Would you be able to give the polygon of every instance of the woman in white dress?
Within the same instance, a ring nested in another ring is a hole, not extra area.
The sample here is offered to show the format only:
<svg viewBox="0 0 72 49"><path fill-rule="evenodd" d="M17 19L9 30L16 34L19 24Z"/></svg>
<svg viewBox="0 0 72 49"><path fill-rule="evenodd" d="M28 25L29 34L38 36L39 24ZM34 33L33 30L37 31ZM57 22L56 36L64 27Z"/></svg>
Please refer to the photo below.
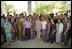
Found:
<svg viewBox="0 0 72 49"><path fill-rule="evenodd" d="M63 31L63 23L62 23L60 18L59 17L58 22L56 25L56 41L58 44L61 40L61 36Z"/></svg>
<svg viewBox="0 0 72 49"><path fill-rule="evenodd" d="M38 16L35 22L35 29L37 34L37 38L40 39L40 35L41 31L40 33L41 29L41 22Z"/></svg>

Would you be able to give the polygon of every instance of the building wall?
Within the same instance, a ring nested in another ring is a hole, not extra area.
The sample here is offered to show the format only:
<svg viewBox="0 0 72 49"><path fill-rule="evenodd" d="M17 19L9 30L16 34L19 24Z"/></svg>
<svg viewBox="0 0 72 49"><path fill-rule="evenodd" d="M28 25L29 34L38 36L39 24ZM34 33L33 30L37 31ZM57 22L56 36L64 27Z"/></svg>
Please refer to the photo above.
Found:
<svg viewBox="0 0 72 49"><path fill-rule="evenodd" d="M5 6L4 4L6 3L3 1L1 1L1 15L6 13Z"/></svg>
<svg viewBox="0 0 72 49"><path fill-rule="evenodd" d="M31 14L32 11L31 8L32 10L31 5L31 1L28 1L28 15Z"/></svg>
<svg viewBox="0 0 72 49"><path fill-rule="evenodd" d="M65 6L65 10L71 10L71 1L67 1Z"/></svg>

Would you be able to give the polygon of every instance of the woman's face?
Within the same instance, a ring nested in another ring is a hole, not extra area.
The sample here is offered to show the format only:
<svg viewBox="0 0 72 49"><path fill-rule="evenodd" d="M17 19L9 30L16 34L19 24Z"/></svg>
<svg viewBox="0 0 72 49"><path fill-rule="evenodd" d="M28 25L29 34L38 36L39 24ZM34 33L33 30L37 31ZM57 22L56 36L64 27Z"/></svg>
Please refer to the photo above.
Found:
<svg viewBox="0 0 72 49"><path fill-rule="evenodd" d="M62 22L60 21L62 20L58 19L58 23Z"/></svg>
<svg viewBox="0 0 72 49"><path fill-rule="evenodd" d="M45 18L42 18L42 20L45 20Z"/></svg>
<svg viewBox="0 0 72 49"><path fill-rule="evenodd" d="M30 21L30 18L28 18L28 21Z"/></svg>

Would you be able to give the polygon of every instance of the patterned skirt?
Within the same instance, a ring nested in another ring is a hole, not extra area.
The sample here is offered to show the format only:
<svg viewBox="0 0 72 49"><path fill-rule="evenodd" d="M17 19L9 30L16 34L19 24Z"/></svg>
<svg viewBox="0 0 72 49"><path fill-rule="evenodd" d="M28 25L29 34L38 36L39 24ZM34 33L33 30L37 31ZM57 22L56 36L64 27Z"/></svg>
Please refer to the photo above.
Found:
<svg viewBox="0 0 72 49"><path fill-rule="evenodd" d="M56 33L56 42L60 42L61 40L61 33Z"/></svg>
<svg viewBox="0 0 72 49"><path fill-rule="evenodd" d="M46 29L42 29L41 32L41 38L44 40L48 39L47 38L47 33Z"/></svg>
<svg viewBox="0 0 72 49"><path fill-rule="evenodd" d="M35 28L31 28L30 30L31 34L30 35L32 39L35 38Z"/></svg>
<svg viewBox="0 0 72 49"><path fill-rule="evenodd" d="M11 32L6 32L5 35L6 33L6 38L7 42L10 42L12 40L12 36Z"/></svg>

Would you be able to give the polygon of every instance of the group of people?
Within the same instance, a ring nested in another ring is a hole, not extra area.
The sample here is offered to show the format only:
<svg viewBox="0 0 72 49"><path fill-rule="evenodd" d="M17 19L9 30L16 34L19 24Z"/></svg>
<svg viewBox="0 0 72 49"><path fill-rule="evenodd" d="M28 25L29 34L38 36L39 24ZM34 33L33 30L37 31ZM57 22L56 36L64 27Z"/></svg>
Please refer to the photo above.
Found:
<svg viewBox="0 0 72 49"><path fill-rule="evenodd" d="M69 18L67 13L58 15L57 13L55 17L53 13L49 14L44 14L38 15L37 13L33 13L33 15L27 15L29 16L22 14L24 13L18 14L13 13L15 14L13 15L9 15L11 14L7 13L7 17L4 16L6 15L2 15L1 18L1 26L2 34L5 34L6 40L9 45L10 43L16 41L14 40L18 39L22 41L25 41L23 40L27 41L28 40L38 38L36 39L41 39L45 42L49 42L53 43L55 40L56 43L60 43L60 42L65 45L67 45L69 40L71 39L71 17L70 19L71 15Z"/></svg>

